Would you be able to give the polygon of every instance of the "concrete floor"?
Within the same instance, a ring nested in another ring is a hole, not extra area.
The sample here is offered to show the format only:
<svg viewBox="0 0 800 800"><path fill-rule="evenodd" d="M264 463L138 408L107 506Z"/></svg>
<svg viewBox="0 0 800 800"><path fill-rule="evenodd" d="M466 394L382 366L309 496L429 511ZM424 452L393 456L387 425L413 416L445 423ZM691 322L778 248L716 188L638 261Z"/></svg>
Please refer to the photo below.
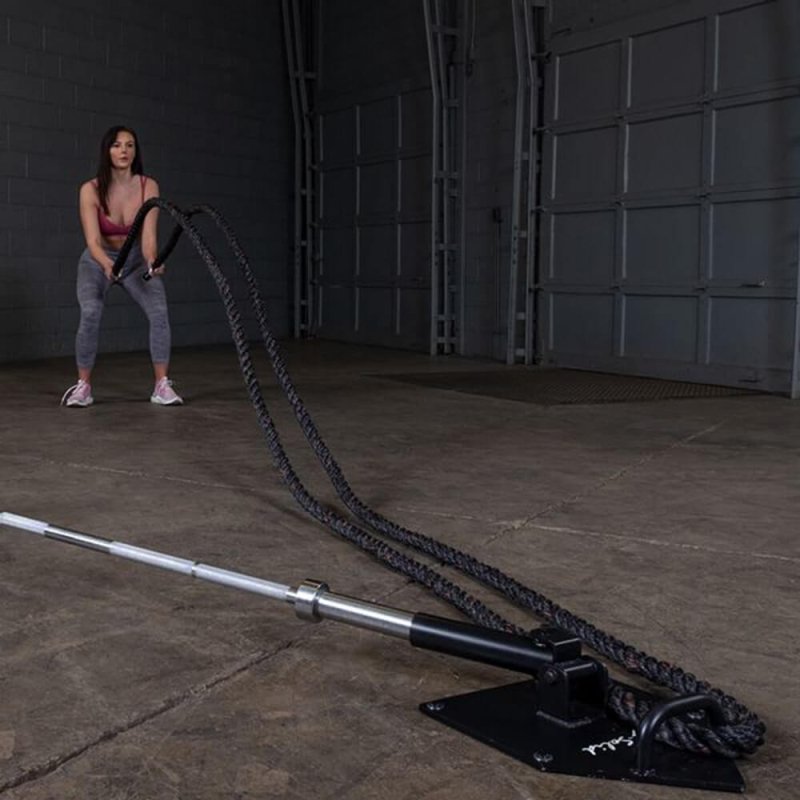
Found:
<svg viewBox="0 0 800 800"><path fill-rule="evenodd" d="M785 800L798 797L800 594L798 590L800 494L800 404L769 396L545 407L527 403L416 386L380 377L402 372L504 369L499 365L306 341L287 346L289 370L335 456L364 501L400 522L466 550L508 572L608 631L729 691L761 715L768 727L767 745L740 765L752 799ZM2 528L0 532L0 793L3 800L98 800L242 798L541 799L713 798L729 795L543 774L435 723L416 710L421 701L507 682L511 674L411 648L402 641L331 623L303 624L289 606ZM188 403L182 408L159 408L147 403L150 385L145 354L101 357L95 379L96 406L82 411L57 407L73 374L69 361L2 366L1 509L291 584L308 577L323 579L336 591L404 608L454 616L447 606L328 533L300 511L273 471L230 348L176 351L172 374ZM301 476L327 502L337 502L267 372L262 373L265 396ZM532 628L539 622L489 597L495 607Z"/></svg>

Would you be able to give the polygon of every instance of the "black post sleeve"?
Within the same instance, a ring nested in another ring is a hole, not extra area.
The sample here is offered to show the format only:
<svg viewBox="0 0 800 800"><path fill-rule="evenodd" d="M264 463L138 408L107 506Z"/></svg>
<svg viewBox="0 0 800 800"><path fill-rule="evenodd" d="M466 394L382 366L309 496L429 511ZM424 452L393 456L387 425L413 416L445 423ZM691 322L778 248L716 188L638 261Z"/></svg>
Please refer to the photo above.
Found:
<svg viewBox="0 0 800 800"><path fill-rule="evenodd" d="M467 623L419 613L412 618L409 640L413 646L443 653L507 669L532 675L553 662L552 652L533 641L514 634L483 628Z"/></svg>

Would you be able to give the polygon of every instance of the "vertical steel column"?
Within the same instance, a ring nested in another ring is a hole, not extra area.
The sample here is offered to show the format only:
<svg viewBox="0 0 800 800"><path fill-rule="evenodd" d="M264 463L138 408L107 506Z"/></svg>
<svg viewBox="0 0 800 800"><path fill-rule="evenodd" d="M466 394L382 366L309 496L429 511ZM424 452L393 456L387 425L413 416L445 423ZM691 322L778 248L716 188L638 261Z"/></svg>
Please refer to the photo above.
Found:
<svg viewBox="0 0 800 800"><path fill-rule="evenodd" d="M541 139L540 106L543 95L543 85L540 74L541 69L540 36L542 12L536 12L531 2L524 5L526 49L531 56L528 60L528 95L530 123L528 133L527 222L527 240L525 270L526 279L525 308L525 334L523 359L526 366L534 362L534 343L537 313L536 305L538 298L536 287L538 279L538 251L540 214L539 207L539 178L541 171Z"/></svg>
<svg viewBox="0 0 800 800"><path fill-rule="evenodd" d="M434 29L432 2L436 5L436 0L423 0L423 4L431 78L432 109L431 196L431 323L430 338L430 354L435 355L439 352L438 345L440 259L439 244L439 197L440 147L442 102L440 96L440 82L438 68L439 61L437 52L438 42Z"/></svg>
<svg viewBox="0 0 800 800"><path fill-rule="evenodd" d="M453 129L451 125L452 105L452 65L445 63L445 47L443 26L441 16L438 21L438 55L440 63L440 75L443 79L442 93L443 103L441 122L442 127L441 136L441 192L440 196L442 221L440 314L441 326L439 341L443 353L450 354L452 345L452 330L451 289L453 244L452 240L451 205L453 187L452 182L453 175L452 166L453 144L451 137Z"/></svg>
<svg viewBox="0 0 800 800"><path fill-rule="evenodd" d="M301 317L300 313L302 277L302 152L302 124L299 107L299 100L295 77L299 71L297 63L291 24L293 18L288 6L288 0L282 0L282 14L284 26L284 38L290 89L290 95L294 126L294 226L293 249L293 303L294 307L293 334L294 338L299 338L301 334Z"/></svg>
<svg viewBox="0 0 800 800"><path fill-rule="evenodd" d="M312 100L317 73L310 68L308 51L314 49L312 44L317 35L314 13L315 0L282 0L285 41L295 135L294 191L295 197L294 218L294 249L293 256L294 314L293 333L296 338L311 333L314 312L313 281L315 262L315 178L314 143L315 133L312 124Z"/></svg>
<svg viewBox="0 0 800 800"><path fill-rule="evenodd" d="M463 181L465 158L466 123L463 102L466 81L458 76L458 65L446 51L447 46L457 53L457 41L464 36L460 24L466 17L467 0L460 0L461 16L459 21L459 3L454 0L423 0L432 90L431 241L431 319L430 352L436 354L463 350L464 282L464 214Z"/></svg>
<svg viewBox="0 0 800 800"><path fill-rule="evenodd" d="M543 0L511 0L517 84L516 89L515 125L511 220L511 239L508 292L506 362L511 365L521 359L526 365L533 362L533 353L536 307L535 288L538 275L537 251L538 203L539 191L538 187L541 150L539 115L540 98L542 90L539 66L537 8L543 7ZM520 252L524 242L525 251L523 280L520 280Z"/></svg>
<svg viewBox="0 0 800 800"><path fill-rule="evenodd" d="M507 316L507 336L506 363L511 364L516 362L517 346L519 260L520 239L525 235L521 226L522 206L522 162L525 156L523 149L523 130L527 117L525 84L527 80L526 62L531 57L526 48L527 40L521 28L523 23L520 19L521 10L519 5L526 0L511 0L516 74L515 118L511 216L511 240L509 270Z"/></svg>
<svg viewBox="0 0 800 800"><path fill-rule="evenodd" d="M323 124L315 102L314 122L313 178L314 182L316 202L314 211L315 215L311 221L314 247L312 254L312 267L307 277L306 296L312 299L307 315L309 334L313 335L322 322L323 314L323 298L319 278L324 266L324 242L322 234L321 222L324 216L323 201L324 197L323 184L323 176L320 166L323 160ZM323 42L323 0L309 0L316 8L316 13L312 10L314 37L314 59L316 80L314 86L318 92L322 86Z"/></svg>
<svg viewBox="0 0 800 800"><path fill-rule="evenodd" d="M797 246L798 244L796 279L795 306L795 314L793 344L792 369L791 378L790 395L791 399L800 399L800 231L798 231Z"/></svg>
<svg viewBox="0 0 800 800"><path fill-rule="evenodd" d="M356 103L353 110L353 126L355 163L354 168L354 183L355 195L354 199L353 230L354 239L353 290L352 300L354 311L353 325L356 332L360 329L360 316L361 312L360 295L361 253L361 241L362 237L361 226L362 169L361 164L362 149L361 144L361 105Z"/></svg>
<svg viewBox="0 0 800 800"><path fill-rule="evenodd" d="M476 24L476 0L461 0L461 29L463 33L461 40L461 65L458 96L460 101L459 109L459 133L460 155L458 168L460 192L457 223L459 236L457 249L459 270L457 324L457 353L462 354L466 353L465 333L467 324L466 307L466 278L467 274L466 223L467 147L468 79L471 73L473 60L473 48Z"/></svg>
<svg viewBox="0 0 800 800"><path fill-rule="evenodd" d="M403 160L402 155L404 143L403 138L403 95L399 93L396 97L396 124L395 137L397 158L396 163L395 229L395 278L396 286L394 296L394 303L395 323L394 332L396 336L400 336L403 309L402 304L403 293L399 285L403 274L403 252L402 248L403 238Z"/></svg>
<svg viewBox="0 0 800 800"><path fill-rule="evenodd" d="M305 298L304 331L306 335L310 335L313 318L313 288L315 227L314 208L315 195L314 166L314 137L311 121L311 110L309 98L308 83L316 80L316 73L309 69L308 55L304 48L304 34L309 42L313 41L313 9L309 7L306 21L312 28L304 30L300 20L298 2L294 2L295 37L298 59L303 71L298 82L300 91L300 106L302 113L303 130L304 232L304 294Z"/></svg>

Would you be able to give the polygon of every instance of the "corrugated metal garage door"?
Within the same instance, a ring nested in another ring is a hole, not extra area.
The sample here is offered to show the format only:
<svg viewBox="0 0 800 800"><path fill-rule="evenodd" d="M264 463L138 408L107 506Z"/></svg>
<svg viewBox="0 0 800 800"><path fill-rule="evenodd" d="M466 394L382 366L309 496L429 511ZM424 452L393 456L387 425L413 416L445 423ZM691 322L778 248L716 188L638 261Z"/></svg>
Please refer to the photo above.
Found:
<svg viewBox="0 0 800 800"><path fill-rule="evenodd" d="M317 274L317 332L324 338L427 350L430 334L430 254L431 94L429 89L396 94L320 115L320 183L319 260Z"/></svg>
<svg viewBox="0 0 800 800"><path fill-rule="evenodd" d="M547 72L542 214L542 271L539 289L539 350L545 361L565 366L790 391L797 358L798 231L800 219L800 108L797 34L800 17L797 0L703 0L580 33L556 32L550 43L552 57Z"/></svg>

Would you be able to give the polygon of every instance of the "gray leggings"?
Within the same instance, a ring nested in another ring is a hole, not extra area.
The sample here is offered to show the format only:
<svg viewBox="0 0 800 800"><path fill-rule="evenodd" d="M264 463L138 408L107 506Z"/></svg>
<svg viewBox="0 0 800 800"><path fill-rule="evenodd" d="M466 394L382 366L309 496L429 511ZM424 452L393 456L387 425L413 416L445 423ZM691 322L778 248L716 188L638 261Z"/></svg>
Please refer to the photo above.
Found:
<svg viewBox="0 0 800 800"><path fill-rule="evenodd" d="M149 321L150 330L149 337L150 352L153 363L168 363L170 357L171 337L165 289L161 277L155 276L148 281L141 279L147 267L138 242L132 249L123 269L119 282L145 313ZM87 247L82 254L78 263L77 286L77 297L80 307L80 321L76 337L76 361L79 368L92 370L96 358L101 320L107 293L115 284L108 280L99 264L95 261ZM108 257L115 259L118 252L107 250Z"/></svg>

